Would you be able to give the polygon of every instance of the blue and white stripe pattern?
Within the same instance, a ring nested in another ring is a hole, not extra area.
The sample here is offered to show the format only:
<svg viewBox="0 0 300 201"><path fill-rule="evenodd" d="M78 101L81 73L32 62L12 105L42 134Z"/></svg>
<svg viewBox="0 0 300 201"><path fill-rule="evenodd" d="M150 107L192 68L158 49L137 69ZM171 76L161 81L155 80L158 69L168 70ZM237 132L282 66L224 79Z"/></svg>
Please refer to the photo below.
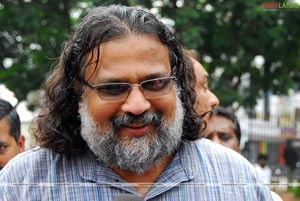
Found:
<svg viewBox="0 0 300 201"><path fill-rule="evenodd" d="M102 200L107 201L112 200L121 194L128 193L141 196L133 186L147 185L151 185L151 188L144 198L144 200L167 201L176 201L180 200L197 201L267 201L272 200L269 188L258 181L256 174L251 164L239 154L229 149L205 139L202 139L194 142L183 142L181 146L175 154L171 162L160 176L155 183L145 183L141 184L129 183L125 181L109 167L101 162L96 160L93 154L89 153L79 158L75 158L71 159L55 153L50 150L41 148L35 148L19 155L9 162L0 173L0 200L11 201L50 200L85 201Z"/></svg>

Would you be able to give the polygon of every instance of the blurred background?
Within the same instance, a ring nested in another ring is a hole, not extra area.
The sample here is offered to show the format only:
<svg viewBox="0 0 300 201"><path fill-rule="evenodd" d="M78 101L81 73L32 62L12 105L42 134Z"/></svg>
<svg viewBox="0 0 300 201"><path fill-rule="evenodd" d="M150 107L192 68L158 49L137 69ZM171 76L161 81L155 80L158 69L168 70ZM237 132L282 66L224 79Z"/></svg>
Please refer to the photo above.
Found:
<svg viewBox="0 0 300 201"><path fill-rule="evenodd" d="M242 138L241 147L242 153L251 163L255 163L258 153L268 154L269 159L268 163L274 173L272 179L278 191L284 191L291 187L300 188L300 94L299 90L300 78L300 1L258 1L250 0L246 1L204 0L81 0L0 0L0 97L9 101L18 109L22 122L22 131L27 137L26 147L30 148L34 144L31 140L29 126L43 97L43 84L49 72L59 56L65 41L82 16L92 8L99 5L120 4L141 7L156 15L174 31L184 46L189 49L196 49L200 54L200 61L210 74L210 87L219 98L222 106L234 111L240 120L242 131ZM293 177L288 177L288 171L293 171ZM288 150L297 155L284 154Z"/></svg>

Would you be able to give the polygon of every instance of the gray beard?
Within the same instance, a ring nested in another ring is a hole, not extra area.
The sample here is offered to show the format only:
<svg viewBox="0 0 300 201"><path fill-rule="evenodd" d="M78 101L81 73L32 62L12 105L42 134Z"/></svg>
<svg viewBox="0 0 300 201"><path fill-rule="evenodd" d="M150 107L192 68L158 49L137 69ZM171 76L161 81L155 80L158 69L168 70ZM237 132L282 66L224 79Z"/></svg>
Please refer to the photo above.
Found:
<svg viewBox="0 0 300 201"><path fill-rule="evenodd" d="M160 112L147 112L137 116L126 114L113 118L109 127L96 124L88 112L87 102L85 96L80 104L80 108L79 110L81 121L81 135L97 158L109 166L116 167L123 170L134 172L138 174L143 174L160 161L166 156L171 154L180 145L182 134L182 129L184 114L184 109L179 98L179 91L176 86L176 112L173 121L167 121ZM127 136L120 139L117 134L118 128L122 125L129 125L133 122L137 122L145 124L153 124L156 128L156 134L150 134L140 137L133 137Z"/></svg>

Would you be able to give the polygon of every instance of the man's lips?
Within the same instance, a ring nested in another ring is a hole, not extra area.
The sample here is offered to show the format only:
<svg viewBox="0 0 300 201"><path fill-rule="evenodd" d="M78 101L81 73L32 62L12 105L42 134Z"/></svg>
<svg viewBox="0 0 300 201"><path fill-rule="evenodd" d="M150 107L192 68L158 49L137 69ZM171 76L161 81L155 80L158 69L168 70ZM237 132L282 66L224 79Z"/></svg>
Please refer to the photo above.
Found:
<svg viewBox="0 0 300 201"><path fill-rule="evenodd" d="M150 125L133 124L129 126L124 126L120 127L119 132L120 134L124 136L124 135L129 136L136 137L140 137L146 135L150 130Z"/></svg>

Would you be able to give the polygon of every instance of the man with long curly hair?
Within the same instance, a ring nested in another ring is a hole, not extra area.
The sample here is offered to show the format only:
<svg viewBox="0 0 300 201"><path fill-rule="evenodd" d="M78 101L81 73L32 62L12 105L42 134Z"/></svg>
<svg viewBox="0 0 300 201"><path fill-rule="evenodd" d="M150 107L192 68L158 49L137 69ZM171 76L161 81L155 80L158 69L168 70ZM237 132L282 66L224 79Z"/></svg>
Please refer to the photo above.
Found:
<svg viewBox="0 0 300 201"><path fill-rule="evenodd" d="M195 94L193 87L194 77L192 68L175 36L155 16L141 9L122 6L96 7L85 17L65 46L58 63L50 75L46 83L46 99L37 120L36 140L39 146L15 158L0 174L0 197L9 200L214 200L270 200L270 194L267 188L257 183L253 167L241 156L199 137L198 131L203 129L201 119L194 110Z"/></svg>

